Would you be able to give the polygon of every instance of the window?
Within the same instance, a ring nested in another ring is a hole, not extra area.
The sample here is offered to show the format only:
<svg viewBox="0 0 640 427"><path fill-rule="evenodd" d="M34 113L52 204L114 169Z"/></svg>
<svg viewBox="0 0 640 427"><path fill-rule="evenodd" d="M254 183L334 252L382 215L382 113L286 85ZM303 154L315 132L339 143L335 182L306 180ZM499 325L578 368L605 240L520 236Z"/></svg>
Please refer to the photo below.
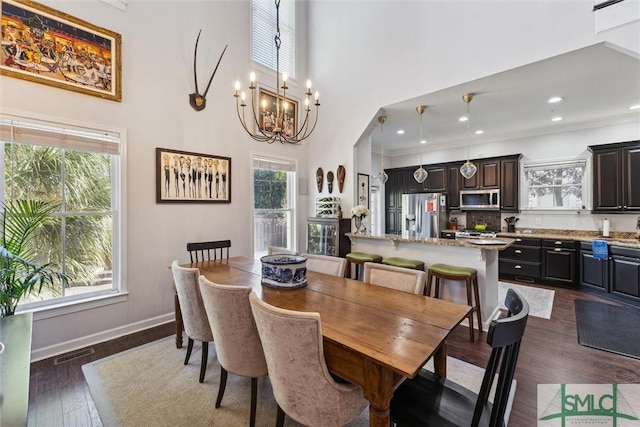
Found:
<svg viewBox="0 0 640 427"><path fill-rule="evenodd" d="M524 205L529 209L565 209L569 210L584 209L586 204L585 199L586 191L585 180L586 160L580 159L570 161L547 163L530 163L524 165L524 176L525 194L527 199Z"/></svg>
<svg viewBox="0 0 640 427"><path fill-rule="evenodd" d="M252 60L276 71L276 49L274 39L276 32L276 9L274 0L252 0ZM286 73L292 78L296 78L296 9L295 0L280 0L279 17L281 43L279 68L281 73Z"/></svg>
<svg viewBox="0 0 640 427"><path fill-rule="evenodd" d="M119 240L120 204L120 135L116 132L88 129L6 115L0 117L0 142L3 146L2 155L3 174L0 178L1 196L5 202L22 199L54 202L59 210L54 215L53 225L43 228L32 241L33 261L41 264L50 262L70 278L67 286L58 285L44 288L40 294L24 296L19 305L22 310L118 292L120 288Z"/></svg>
<svg viewBox="0 0 640 427"><path fill-rule="evenodd" d="M295 209L296 203L294 186L296 174L295 170L296 164L292 161L259 157L254 157L253 164L254 204L254 256L257 258L266 254L269 246L281 247L293 250L293 243L295 239Z"/></svg>

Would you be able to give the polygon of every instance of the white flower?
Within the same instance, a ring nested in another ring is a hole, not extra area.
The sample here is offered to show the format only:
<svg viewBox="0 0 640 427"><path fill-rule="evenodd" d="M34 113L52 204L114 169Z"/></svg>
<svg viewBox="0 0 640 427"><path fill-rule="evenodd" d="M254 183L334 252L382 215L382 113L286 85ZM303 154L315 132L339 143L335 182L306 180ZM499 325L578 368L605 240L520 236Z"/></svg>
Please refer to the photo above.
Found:
<svg viewBox="0 0 640 427"><path fill-rule="evenodd" d="M351 211L352 218L358 218L362 219L366 217L369 213L369 209L364 205L357 205L352 208Z"/></svg>

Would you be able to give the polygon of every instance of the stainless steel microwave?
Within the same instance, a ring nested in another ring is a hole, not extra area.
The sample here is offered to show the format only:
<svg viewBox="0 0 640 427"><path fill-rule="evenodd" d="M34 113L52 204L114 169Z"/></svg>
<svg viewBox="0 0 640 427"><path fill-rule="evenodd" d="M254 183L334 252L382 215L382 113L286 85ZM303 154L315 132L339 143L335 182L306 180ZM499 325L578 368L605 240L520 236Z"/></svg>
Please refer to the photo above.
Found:
<svg viewBox="0 0 640 427"><path fill-rule="evenodd" d="M460 209L465 210L500 210L500 189L488 189L486 190L464 190L460 191Z"/></svg>

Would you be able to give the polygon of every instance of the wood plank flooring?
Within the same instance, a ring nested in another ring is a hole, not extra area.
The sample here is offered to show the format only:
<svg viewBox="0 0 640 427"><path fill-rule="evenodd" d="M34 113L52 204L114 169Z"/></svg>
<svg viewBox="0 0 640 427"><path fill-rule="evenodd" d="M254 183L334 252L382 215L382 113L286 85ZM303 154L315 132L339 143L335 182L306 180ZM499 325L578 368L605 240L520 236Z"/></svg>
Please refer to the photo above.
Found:
<svg viewBox="0 0 640 427"><path fill-rule="evenodd" d="M640 383L640 360L617 355L579 345L577 341L574 306L574 299L579 298L598 301L607 301L598 297L569 289L539 286L555 290L553 313L550 320L530 316L522 345L515 377L518 383L509 424L517 427L536 426L537 384L578 383ZM102 426L96 409L81 371L81 365L173 334L174 330L172 323L92 346L95 354L55 365L53 358L32 363L31 368L29 414L29 426L46 427ZM473 344L469 342L468 330L464 327L458 327L448 343L449 355L479 366L485 367L489 352L486 342L486 331Z"/></svg>

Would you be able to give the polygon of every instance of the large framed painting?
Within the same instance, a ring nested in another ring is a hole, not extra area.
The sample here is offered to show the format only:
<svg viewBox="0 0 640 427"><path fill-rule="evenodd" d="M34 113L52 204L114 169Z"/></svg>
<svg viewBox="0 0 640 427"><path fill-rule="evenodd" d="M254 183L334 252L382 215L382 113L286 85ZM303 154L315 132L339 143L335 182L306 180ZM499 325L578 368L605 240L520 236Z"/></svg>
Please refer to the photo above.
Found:
<svg viewBox="0 0 640 427"><path fill-rule="evenodd" d="M163 148L156 148L156 203L188 202L199 203L231 203L231 158L213 155L181 151Z"/></svg>
<svg viewBox="0 0 640 427"><path fill-rule="evenodd" d="M266 133L273 132L276 120L277 104L277 97L276 93L262 87L258 87L258 106L256 107L259 111L260 117L259 122L260 130ZM288 97L284 102L284 107L282 110L284 115L283 126L283 134L287 137L294 137L298 131L298 101Z"/></svg>
<svg viewBox="0 0 640 427"><path fill-rule="evenodd" d="M121 101L121 35L114 32L94 25L80 19L41 4L28 0L1 0L1 15L2 35L0 53L0 74L116 101Z"/></svg>

